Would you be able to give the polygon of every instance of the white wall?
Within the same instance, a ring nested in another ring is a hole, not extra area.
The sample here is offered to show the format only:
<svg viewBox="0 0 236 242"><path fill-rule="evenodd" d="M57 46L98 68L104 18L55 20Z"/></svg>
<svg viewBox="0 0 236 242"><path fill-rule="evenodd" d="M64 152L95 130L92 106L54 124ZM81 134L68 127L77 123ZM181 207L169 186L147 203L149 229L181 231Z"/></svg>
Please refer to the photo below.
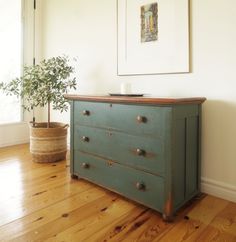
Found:
<svg viewBox="0 0 236 242"><path fill-rule="evenodd" d="M236 39L236 0L190 0L190 14L191 60L192 70L191 74L153 75L131 76L117 77L117 59L116 0L101 0L97 1L87 0L45 0L43 4L43 49L44 57L56 56L63 53L78 57L78 80L78 93L88 93L92 94L99 93L118 92L121 81L131 81L133 92L155 94L159 96L205 96L209 100L203 104L202 156L202 187L204 191L236 201L236 127L235 123L236 117ZM54 112L54 118L69 122L69 114L59 115Z"/></svg>

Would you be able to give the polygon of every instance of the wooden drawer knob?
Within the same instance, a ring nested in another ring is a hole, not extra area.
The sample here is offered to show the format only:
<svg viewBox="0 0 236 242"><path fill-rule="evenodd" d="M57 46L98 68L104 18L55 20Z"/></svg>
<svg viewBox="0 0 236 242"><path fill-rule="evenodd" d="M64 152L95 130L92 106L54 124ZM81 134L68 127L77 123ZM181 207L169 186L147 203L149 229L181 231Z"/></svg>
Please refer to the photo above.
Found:
<svg viewBox="0 0 236 242"><path fill-rule="evenodd" d="M144 156L146 154L145 150L144 150L137 148L136 150L136 154L139 156Z"/></svg>
<svg viewBox="0 0 236 242"><path fill-rule="evenodd" d="M136 184L136 188L139 190L145 190L146 187L144 183L142 182L137 182Z"/></svg>
<svg viewBox="0 0 236 242"><path fill-rule="evenodd" d="M89 116L90 115L90 111L86 110L82 110L84 111L82 112L84 116Z"/></svg>
<svg viewBox="0 0 236 242"><path fill-rule="evenodd" d="M89 137L83 136L82 139L84 142L89 142Z"/></svg>
<svg viewBox="0 0 236 242"><path fill-rule="evenodd" d="M146 123L147 119L145 116L138 115L136 118L136 119L138 122L139 123Z"/></svg>
<svg viewBox="0 0 236 242"><path fill-rule="evenodd" d="M82 163L82 167L85 169L89 169L90 167L91 166L87 163Z"/></svg>

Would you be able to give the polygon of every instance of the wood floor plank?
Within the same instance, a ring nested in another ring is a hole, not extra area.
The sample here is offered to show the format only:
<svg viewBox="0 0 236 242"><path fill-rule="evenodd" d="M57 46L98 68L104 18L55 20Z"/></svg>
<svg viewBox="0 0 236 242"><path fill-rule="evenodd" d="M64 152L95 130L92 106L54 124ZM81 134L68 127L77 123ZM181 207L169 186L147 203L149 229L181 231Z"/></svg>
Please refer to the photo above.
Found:
<svg viewBox="0 0 236 242"><path fill-rule="evenodd" d="M167 232L176 225L173 223L167 223L162 220L161 214L152 210L137 204L133 203L133 211L129 213L114 221L103 229L89 238L89 241L128 241L126 242L133 241L151 241L160 235L167 233ZM175 223L178 223L192 208L196 204L198 200L193 199L180 210L178 211L178 215L175 219Z"/></svg>
<svg viewBox="0 0 236 242"><path fill-rule="evenodd" d="M144 242L156 241L161 242L211 242L215 241L236 242L236 204L228 201L211 196L206 196L187 205L178 211L173 223L163 222L161 214L84 180L72 180L69 171L68 160L56 163L42 164L34 163L29 152L29 146L26 144L0 149L0 241L33 242L79 242L83 241L88 242L101 241L106 242L111 241L116 242L120 241L129 242L139 241Z"/></svg>
<svg viewBox="0 0 236 242"><path fill-rule="evenodd" d="M236 240L236 204L231 202L229 202L227 206L216 216L214 218L212 221L198 237L199 242L200 241L220 241L230 241L235 242Z"/></svg>
<svg viewBox="0 0 236 242"><path fill-rule="evenodd" d="M109 202L110 204L114 198L112 198L107 196L103 196L95 200L85 204L83 206L71 211L65 210L63 211L65 211L61 216L50 222L41 226L36 229L30 231L21 236L16 237L13 241L20 242L36 240L37 241L44 241L49 238L53 236L54 236L61 231L66 229L71 226L85 219L93 214L98 212L103 208L103 204L109 206Z"/></svg>
<svg viewBox="0 0 236 242"><path fill-rule="evenodd" d="M39 210L12 222L0 227L0 241L4 239L11 239L15 238L15 239L20 241L22 235L26 235L25 236L25 240L22 239L22 241L34 241L26 239L28 236L30 238L29 233L34 235L39 233L38 230L41 227L61 217L66 218L69 213L89 203L88 202L96 204L99 201L93 202L96 200L106 195L106 191L104 191L96 187L90 189L80 193L74 196L72 196L59 202L45 208ZM47 229L50 230L52 226L48 226L45 230L42 230L42 233L46 233ZM81 210L85 210L84 208Z"/></svg>
<svg viewBox="0 0 236 242"><path fill-rule="evenodd" d="M79 221L73 226L51 238L50 238L45 242L68 241L90 241L89 237L98 232L105 227L109 226L113 221L117 219L130 212L134 208L133 204L121 198L117 198L110 200L110 203L105 204L101 204L101 207L93 213L89 217Z"/></svg>
<svg viewBox="0 0 236 242"><path fill-rule="evenodd" d="M34 193L35 191L39 191L43 189L46 187L51 188L49 187L54 187L62 183L68 182L70 181L70 177L68 173L68 171L65 170L61 171L54 171L51 173L45 175L38 178L32 179L31 182L27 182L15 184L16 181L15 180L11 182L10 186L18 187L20 189L9 189L9 186L5 187L3 183L1 187L0 185L1 192L2 190L2 195L0 198L0 203L4 201L6 201L6 202L10 199L16 199L19 197L27 196L27 193ZM4 187L6 188L4 190L3 186Z"/></svg>
<svg viewBox="0 0 236 242"><path fill-rule="evenodd" d="M199 202L198 206L194 207L186 216L183 220L179 221L168 233L163 236L158 237L153 241L168 242L173 241L173 240L177 242L184 241L196 241L196 240L201 232L202 233L208 224L212 223L211 222L218 213L227 206L228 202L224 200L220 199L217 199L211 196L206 196L203 200Z"/></svg>
<svg viewBox="0 0 236 242"><path fill-rule="evenodd" d="M33 212L51 205L60 201L67 198L91 188L90 184L82 182L80 184L72 182L50 190L50 189L41 190L40 192L37 192L31 196L22 198L22 200L14 200L7 204L2 205L6 207L1 207L0 216L0 226L4 224L20 218L25 216Z"/></svg>
<svg viewBox="0 0 236 242"><path fill-rule="evenodd" d="M146 208L140 205L134 206L134 203L133 205L133 209L128 213L115 220L110 224L91 236L86 239L89 241L122 241L122 240L124 236L130 228L130 225L136 223L141 217L141 219L145 217L149 210L149 209Z"/></svg>
<svg viewBox="0 0 236 242"><path fill-rule="evenodd" d="M136 216L132 214L127 215L123 220L119 221L116 221L119 223L114 223L112 227L110 227L108 231L107 228L103 230L99 236L99 241L105 240L110 241L135 241L144 237L146 241L150 241L151 234L147 234L143 237L143 232L147 226L148 226L153 222L157 222L157 227L162 231L164 224L162 220L160 215L158 216L153 216L152 211L144 209L143 211ZM98 234L94 236L97 238ZM132 220L129 218L133 218ZM104 231L107 230L106 232Z"/></svg>
<svg viewBox="0 0 236 242"><path fill-rule="evenodd" d="M34 180L38 180L37 179L50 174L56 171L56 172L60 172L65 171L65 162L62 162L55 165L50 165L38 167L35 169L30 169L26 171L24 171L17 165L1 168L0 185L1 189L4 188L4 184L8 183L10 185L12 184L17 185L22 187L22 188L29 183L31 184Z"/></svg>

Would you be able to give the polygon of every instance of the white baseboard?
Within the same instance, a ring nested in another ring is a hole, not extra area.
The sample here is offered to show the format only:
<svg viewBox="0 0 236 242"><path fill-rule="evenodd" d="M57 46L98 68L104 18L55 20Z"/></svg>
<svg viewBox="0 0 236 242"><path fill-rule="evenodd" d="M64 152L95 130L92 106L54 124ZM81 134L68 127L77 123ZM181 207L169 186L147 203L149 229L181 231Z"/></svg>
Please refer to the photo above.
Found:
<svg viewBox="0 0 236 242"><path fill-rule="evenodd" d="M0 145L0 149L1 148L17 145L24 144L26 144L30 142L29 139L25 139L23 140L19 140L14 142L4 143Z"/></svg>
<svg viewBox="0 0 236 242"><path fill-rule="evenodd" d="M19 123L0 125L0 147L3 147L15 145L26 143L29 143L29 128L27 123L25 122L21 122Z"/></svg>
<svg viewBox="0 0 236 242"><path fill-rule="evenodd" d="M219 182L211 179L206 178L202 178L201 181L201 191L208 194L221 198L227 200L234 202L236 202L236 186L231 185L223 182Z"/></svg>

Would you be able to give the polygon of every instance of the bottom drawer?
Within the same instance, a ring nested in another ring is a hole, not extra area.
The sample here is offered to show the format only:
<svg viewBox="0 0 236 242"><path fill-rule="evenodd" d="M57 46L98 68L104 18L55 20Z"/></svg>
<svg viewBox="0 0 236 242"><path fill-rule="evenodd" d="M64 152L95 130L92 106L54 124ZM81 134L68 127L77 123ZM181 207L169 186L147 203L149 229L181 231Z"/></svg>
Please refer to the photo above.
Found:
<svg viewBox="0 0 236 242"><path fill-rule="evenodd" d="M90 155L84 153L79 151L75 151L74 155L74 173L81 178L87 179L97 184L107 188L120 194L128 198L143 204L156 210L162 212L163 208L164 200L164 185L163 178L128 167L121 165L117 163L106 160Z"/></svg>

